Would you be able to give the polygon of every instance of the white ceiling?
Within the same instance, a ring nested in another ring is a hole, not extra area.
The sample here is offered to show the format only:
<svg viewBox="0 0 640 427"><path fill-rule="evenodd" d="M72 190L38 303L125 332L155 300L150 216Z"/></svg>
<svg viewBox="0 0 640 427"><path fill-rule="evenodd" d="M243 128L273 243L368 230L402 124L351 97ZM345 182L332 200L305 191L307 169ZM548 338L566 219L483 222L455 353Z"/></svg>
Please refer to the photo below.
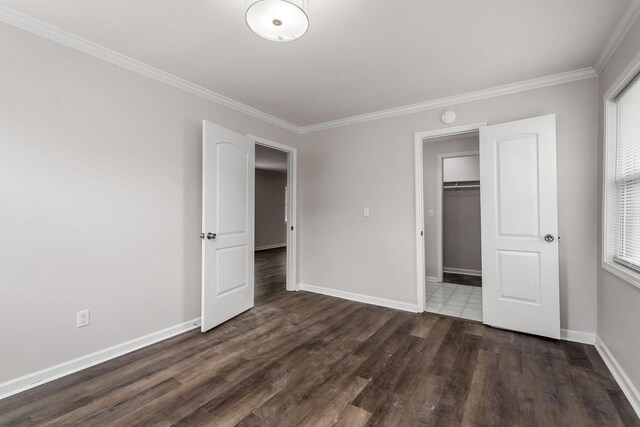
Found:
<svg viewBox="0 0 640 427"><path fill-rule="evenodd" d="M274 149L266 147L256 144L255 149L255 168L258 169L276 172L287 172L287 153Z"/></svg>
<svg viewBox="0 0 640 427"><path fill-rule="evenodd" d="M310 29L302 39L288 43L269 42L258 37L247 28L244 19L246 0L55 0L0 0L0 4L111 49L300 127L583 68L594 67L628 0L449 0L445 1L427 0L310 0Z"/></svg>

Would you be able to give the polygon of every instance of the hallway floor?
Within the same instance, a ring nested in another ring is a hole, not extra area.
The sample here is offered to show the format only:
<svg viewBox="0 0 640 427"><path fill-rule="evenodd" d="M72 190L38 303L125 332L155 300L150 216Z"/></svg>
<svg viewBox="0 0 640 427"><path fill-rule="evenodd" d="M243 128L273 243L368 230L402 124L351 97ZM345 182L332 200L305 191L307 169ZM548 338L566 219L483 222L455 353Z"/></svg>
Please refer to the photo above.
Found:
<svg viewBox="0 0 640 427"><path fill-rule="evenodd" d="M266 302L282 293L286 292L286 247L259 251L255 251L255 275L254 279L255 285L255 304L258 305Z"/></svg>

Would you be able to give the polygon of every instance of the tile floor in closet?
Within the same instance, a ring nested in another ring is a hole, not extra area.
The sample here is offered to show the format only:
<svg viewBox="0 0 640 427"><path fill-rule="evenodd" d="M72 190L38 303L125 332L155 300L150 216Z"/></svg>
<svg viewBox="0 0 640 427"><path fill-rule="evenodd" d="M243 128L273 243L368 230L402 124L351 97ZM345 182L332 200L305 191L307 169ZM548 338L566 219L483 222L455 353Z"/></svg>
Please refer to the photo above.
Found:
<svg viewBox="0 0 640 427"><path fill-rule="evenodd" d="M426 285L426 311L429 312L458 317L471 320L482 321L482 287L445 283L434 283L428 282Z"/></svg>

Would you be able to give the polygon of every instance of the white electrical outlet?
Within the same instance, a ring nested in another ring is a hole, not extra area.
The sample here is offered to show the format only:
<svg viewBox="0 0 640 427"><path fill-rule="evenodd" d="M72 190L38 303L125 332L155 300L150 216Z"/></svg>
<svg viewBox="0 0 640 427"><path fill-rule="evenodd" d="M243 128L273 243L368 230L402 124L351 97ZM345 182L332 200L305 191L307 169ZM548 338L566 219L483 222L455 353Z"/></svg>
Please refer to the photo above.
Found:
<svg viewBox="0 0 640 427"><path fill-rule="evenodd" d="M81 327L88 326L90 323L90 314L89 309L85 309L87 310L78 311L77 314L77 327Z"/></svg>

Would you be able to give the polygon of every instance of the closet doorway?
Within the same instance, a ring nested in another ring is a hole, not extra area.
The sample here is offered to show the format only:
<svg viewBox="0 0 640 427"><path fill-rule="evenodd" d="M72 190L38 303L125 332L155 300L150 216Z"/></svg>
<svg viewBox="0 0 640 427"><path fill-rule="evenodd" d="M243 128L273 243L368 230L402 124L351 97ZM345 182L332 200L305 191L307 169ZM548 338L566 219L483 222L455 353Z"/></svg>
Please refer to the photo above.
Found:
<svg viewBox="0 0 640 427"><path fill-rule="evenodd" d="M557 207L556 132L556 116L551 114L487 126L481 123L415 133L417 306L418 310L482 320L484 324L500 328L560 339L559 258ZM466 215L473 209L454 197L448 198L448 191L474 191L480 185L480 210L481 272L471 266L463 267L448 265L453 262L446 254L448 244L453 245L448 249L459 257L474 246L472 241L477 232L469 231L474 219L454 217L462 212ZM455 282L463 282L460 273L481 273L481 286L477 289L460 288L477 283L446 283L445 274L448 266L450 273L457 274ZM441 159L442 179L438 179L438 165L423 165L428 150L440 145L445 145L434 155ZM450 158L459 158L448 166L459 169L453 177L445 177L445 161ZM467 176L475 167L470 158L479 151L479 176ZM461 242L446 234L449 226L464 237ZM429 192L441 192L441 197L436 197L435 207ZM425 188L427 181L436 183Z"/></svg>
<svg viewBox="0 0 640 427"><path fill-rule="evenodd" d="M482 270L481 245L479 135L477 131L464 134L431 139L423 142L423 198L425 241L425 311L478 321L482 321Z"/></svg>

